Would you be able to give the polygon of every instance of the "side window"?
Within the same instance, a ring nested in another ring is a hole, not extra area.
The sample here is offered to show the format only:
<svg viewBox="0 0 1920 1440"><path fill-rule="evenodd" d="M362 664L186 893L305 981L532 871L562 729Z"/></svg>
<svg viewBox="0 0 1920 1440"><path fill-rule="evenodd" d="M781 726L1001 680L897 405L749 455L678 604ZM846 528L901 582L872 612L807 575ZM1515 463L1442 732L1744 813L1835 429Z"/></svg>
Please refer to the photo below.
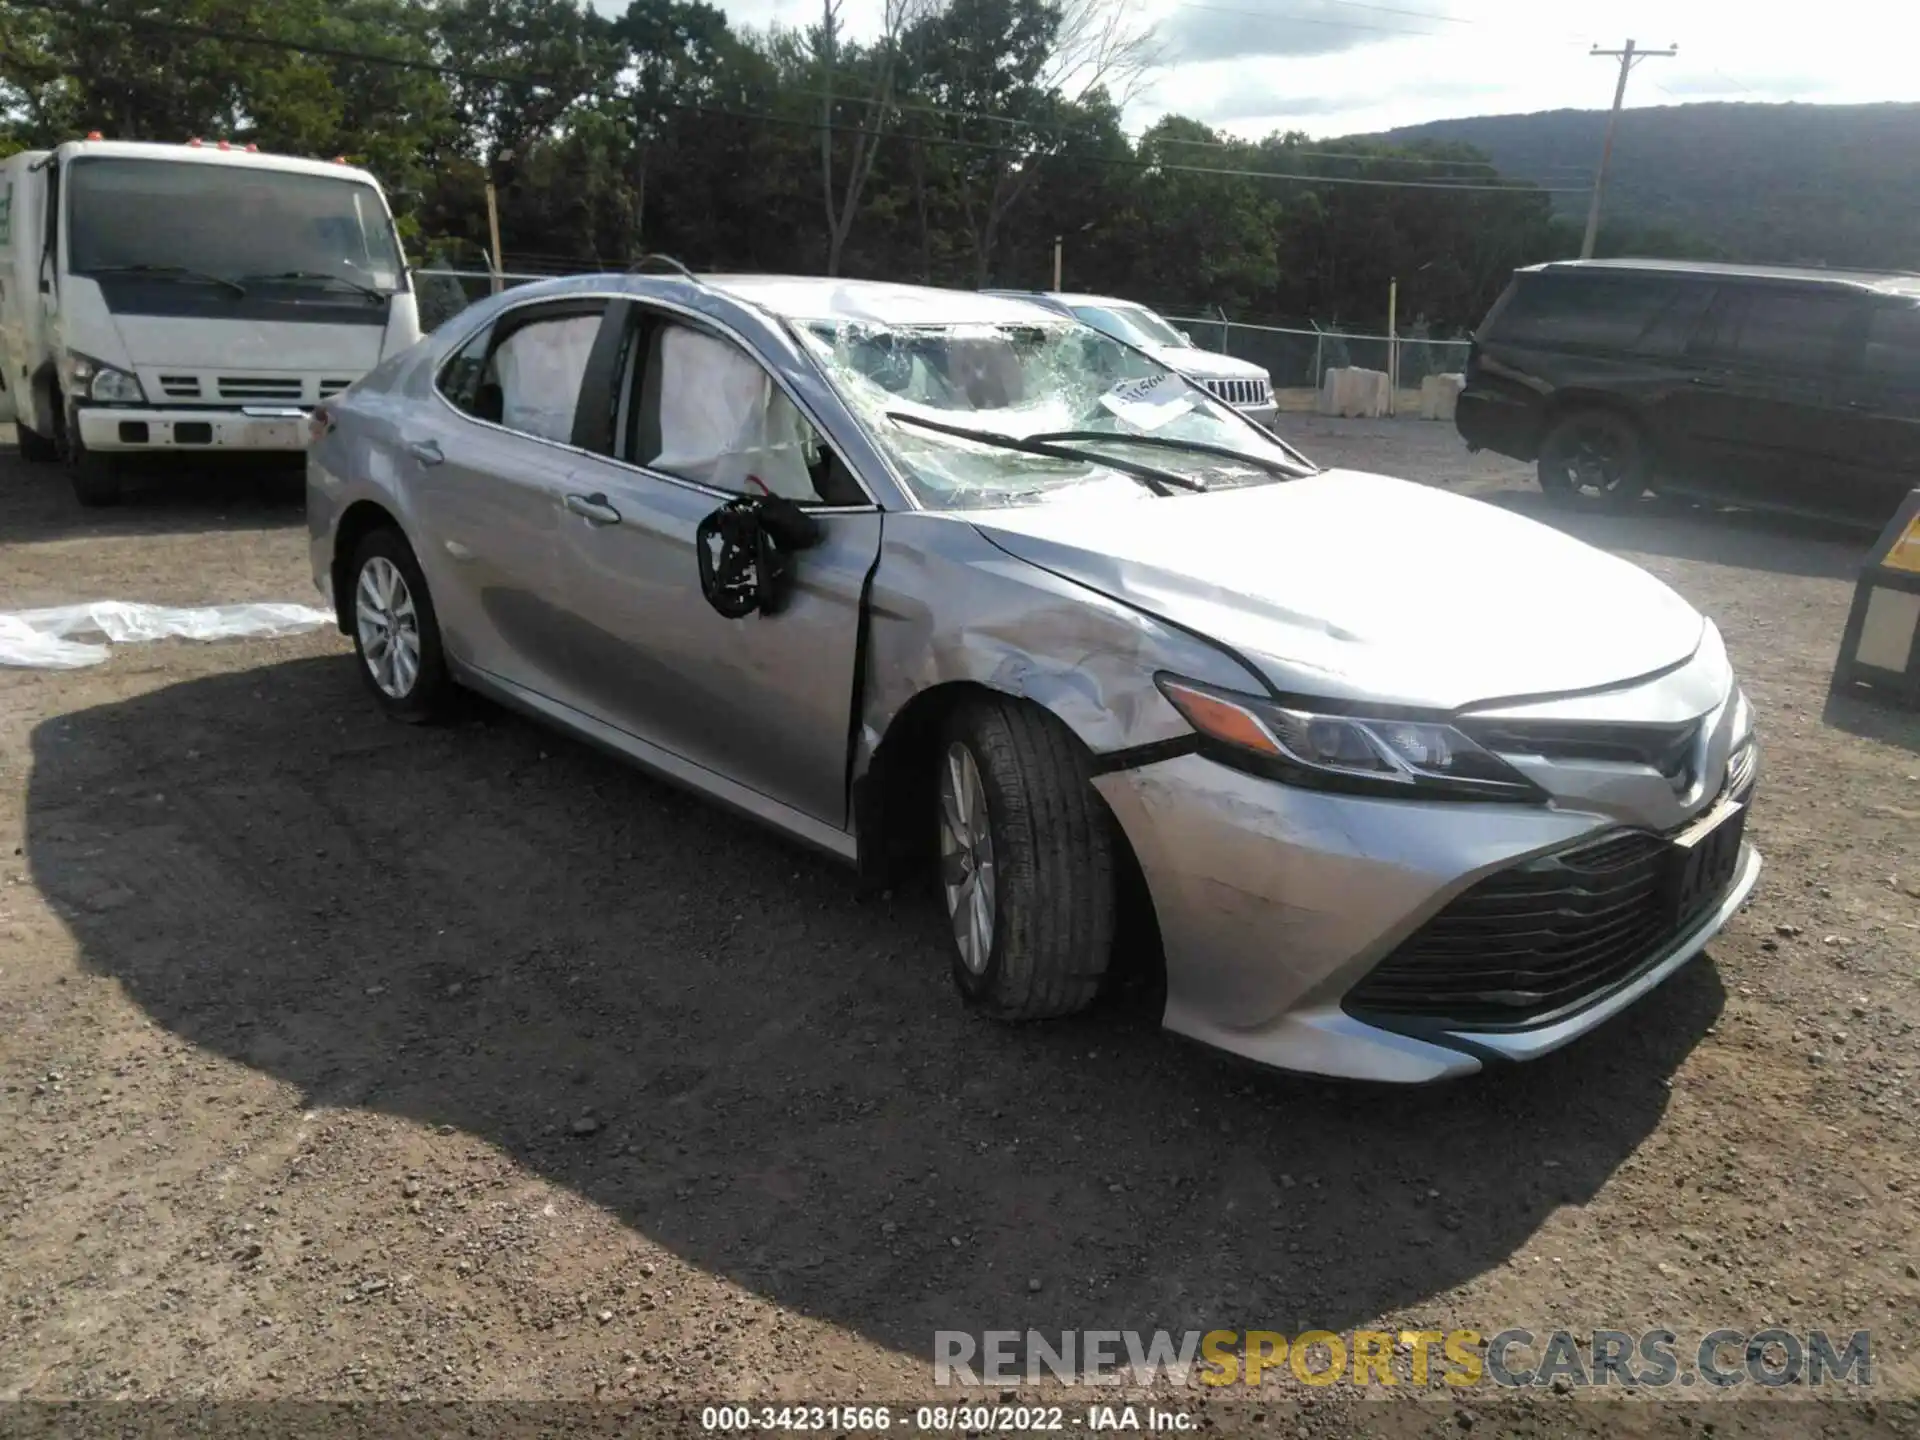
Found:
<svg viewBox="0 0 1920 1440"><path fill-rule="evenodd" d="M1871 381L1904 389L1920 389L1920 301L1878 304L1871 313L1863 361L1864 375Z"/></svg>
<svg viewBox="0 0 1920 1440"><path fill-rule="evenodd" d="M1690 300L1693 287L1660 277L1610 276L1549 273L1525 278L1492 327L1498 341L1546 349L1584 349L1629 352L1641 350L1643 338L1657 332L1668 312ZM1669 353L1663 344L1659 353Z"/></svg>
<svg viewBox="0 0 1920 1440"><path fill-rule="evenodd" d="M498 413L482 414L478 406L478 394L492 338L492 326L486 326L444 363L436 382L437 388L456 408L477 418L498 421Z"/></svg>
<svg viewBox="0 0 1920 1440"><path fill-rule="evenodd" d="M436 382L441 392L453 405L472 417L541 438L566 443L572 439L576 407L592 350L601 326L601 314L575 311L513 324L512 312L474 337L445 363Z"/></svg>
<svg viewBox="0 0 1920 1440"><path fill-rule="evenodd" d="M1748 292L1743 305L1726 317L1707 348L1713 358L1769 370L1818 375L1830 369L1842 331L1854 312L1855 301L1844 293L1758 289Z"/></svg>
<svg viewBox="0 0 1920 1440"><path fill-rule="evenodd" d="M647 321L643 345L637 350L629 412L627 459L662 473L737 494L770 494L804 503L851 504L867 498L842 463L758 360L731 340L675 320Z"/></svg>
<svg viewBox="0 0 1920 1440"><path fill-rule="evenodd" d="M510 429L545 439L566 443L572 440L576 407L601 322L600 314L576 314L534 321L514 329L491 354L487 368L488 379L499 386L501 423Z"/></svg>

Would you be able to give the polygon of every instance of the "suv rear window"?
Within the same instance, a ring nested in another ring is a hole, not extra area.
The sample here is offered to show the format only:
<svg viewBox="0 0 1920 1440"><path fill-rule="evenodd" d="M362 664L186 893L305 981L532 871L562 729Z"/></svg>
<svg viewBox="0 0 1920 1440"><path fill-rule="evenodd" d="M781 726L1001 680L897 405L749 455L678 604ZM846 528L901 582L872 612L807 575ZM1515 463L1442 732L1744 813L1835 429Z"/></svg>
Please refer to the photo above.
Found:
<svg viewBox="0 0 1920 1440"><path fill-rule="evenodd" d="M1592 350L1673 355L1680 354L1711 296L1712 286L1656 276L1614 276L1547 273L1520 277L1516 291L1495 322L1491 339L1534 348Z"/></svg>

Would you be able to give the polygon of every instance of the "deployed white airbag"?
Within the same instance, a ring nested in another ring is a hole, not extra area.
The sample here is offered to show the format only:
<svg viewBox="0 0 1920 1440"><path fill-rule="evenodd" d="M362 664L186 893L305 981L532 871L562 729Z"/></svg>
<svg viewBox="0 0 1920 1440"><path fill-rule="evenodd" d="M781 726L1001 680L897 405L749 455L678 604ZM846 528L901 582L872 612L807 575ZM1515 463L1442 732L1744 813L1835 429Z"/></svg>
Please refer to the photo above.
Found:
<svg viewBox="0 0 1920 1440"><path fill-rule="evenodd" d="M651 464L657 469L726 490L748 494L769 493L793 500L820 500L808 472L811 426L766 372L736 345L679 325L668 328L661 338L659 410L661 451Z"/></svg>
<svg viewBox="0 0 1920 1440"><path fill-rule="evenodd" d="M601 323L599 316L581 316L530 324L510 334L494 353L493 364L503 396L502 423L510 429L561 443L571 442L578 394Z"/></svg>

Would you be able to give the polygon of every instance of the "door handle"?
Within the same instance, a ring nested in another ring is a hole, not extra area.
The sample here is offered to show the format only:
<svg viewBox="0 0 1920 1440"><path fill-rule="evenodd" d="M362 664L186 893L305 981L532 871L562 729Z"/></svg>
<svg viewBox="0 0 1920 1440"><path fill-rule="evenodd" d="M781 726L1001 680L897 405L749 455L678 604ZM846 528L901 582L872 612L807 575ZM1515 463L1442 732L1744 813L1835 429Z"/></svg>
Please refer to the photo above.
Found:
<svg viewBox="0 0 1920 1440"><path fill-rule="evenodd" d="M1723 375L1714 374L1710 375L1696 375L1690 378L1689 384L1703 388L1724 388L1727 378Z"/></svg>
<svg viewBox="0 0 1920 1440"><path fill-rule="evenodd" d="M611 525L621 523L621 513L609 503L605 494L597 492L591 495L568 494L564 497L567 510L597 525Z"/></svg>
<svg viewBox="0 0 1920 1440"><path fill-rule="evenodd" d="M433 466L443 462L445 456L436 441L430 440L409 442L406 447L408 453L424 465Z"/></svg>

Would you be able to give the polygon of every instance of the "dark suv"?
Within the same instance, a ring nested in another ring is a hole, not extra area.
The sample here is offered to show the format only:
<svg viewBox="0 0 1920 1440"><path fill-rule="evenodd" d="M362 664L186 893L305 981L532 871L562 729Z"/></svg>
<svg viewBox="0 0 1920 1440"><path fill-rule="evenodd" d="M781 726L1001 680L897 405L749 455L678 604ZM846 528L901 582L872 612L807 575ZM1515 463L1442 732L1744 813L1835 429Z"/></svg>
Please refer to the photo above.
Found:
<svg viewBox="0 0 1920 1440"><path fill-rule="evenodd" d="M1920 480L1920 276L1660 261L1588 261L1545 264L1518 271L1475 335L1455 423L1469 446L1537 462L1540 485L1550 496L1593 503L1625 503L1651 490L1882 523Z"/></svg>

